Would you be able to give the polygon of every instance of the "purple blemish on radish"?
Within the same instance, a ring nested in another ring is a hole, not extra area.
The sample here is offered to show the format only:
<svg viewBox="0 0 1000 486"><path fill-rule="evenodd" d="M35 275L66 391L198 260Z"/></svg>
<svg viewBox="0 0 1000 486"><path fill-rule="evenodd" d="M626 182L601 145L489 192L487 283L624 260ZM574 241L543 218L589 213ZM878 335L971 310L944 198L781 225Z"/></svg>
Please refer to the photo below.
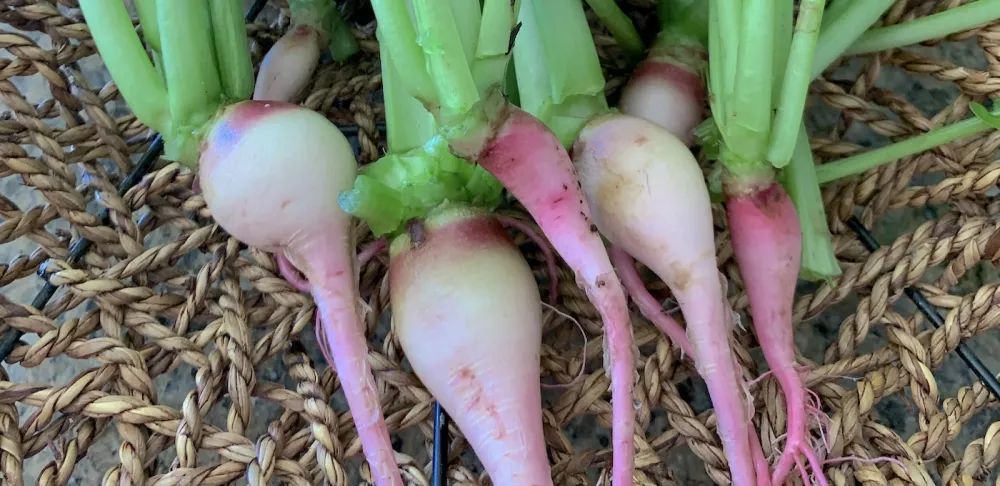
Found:
<svg viewBox="0 0 1000 486"><path fill-rule="evenodd" d="M282 112L300 108L292 103L272 101L246 100L228 107L221 113L218 120L202 143L201 150L200 163L209 165L206 169L210 170L214 162L225 158L242 140L248 129L254 127L262 119Z"/></svg>

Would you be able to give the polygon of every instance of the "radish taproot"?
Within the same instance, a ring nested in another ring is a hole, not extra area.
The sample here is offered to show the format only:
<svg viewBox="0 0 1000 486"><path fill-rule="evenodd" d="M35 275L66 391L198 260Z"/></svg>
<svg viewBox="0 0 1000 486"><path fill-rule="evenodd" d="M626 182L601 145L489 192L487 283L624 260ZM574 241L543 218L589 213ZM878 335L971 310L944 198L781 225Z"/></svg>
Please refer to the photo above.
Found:
<svg viewBox="0 0 1000 486"><path fill-rule="evenodd" d="M334 61L343 61L358 51L359 47L340 13L335 0L288 0L291 24L285 33L268 51L261 62L254 89L253 100L294 101L311 80L326 46Z"/></svg>
<svg viewBox="0 0 1000 486"><path fill-rule="evenodd" d="M240 0L177 0L155 2L161 64L154 68L143 49L121 0L80 0L80 4L96 44L112 76L138 119L160 132L164 140L165 157L197 170L206 202L217 223L238 240L263 250L283 253L305 277L318 308L338 374L377 486L401 486L403 482L395 460L367 356L367 345L360 317L350 217L337 206L338 189L350 189L359 168L350 144L336 126L317 112L288 103L249 100L253 86L247 30L240 16L222 14L242 9Z"/></svg>
<svg viewBox="0 0 1000 486"><path fill-rule="evenodd" d="M471 22L463 11L471 7L462 2L443 2L436 0L412 0L412 19L406 1L372 0L372 5L381 31L380 42L385 43L400 74L407 79L407 90L433 114L451 151L463 159L482 166L500 181L528 212L576 276L577 281L601 315L605 331L612 398L613 482L618 485L631 484L634 462L635 399L633 395L636 355L626 297L599 234L589 221L589 213L565 147L552 130L529 113L511 104L502 96L511 34L515 16L510 0L487 0L483 5L477 41L472 44L461 42L464 30Z"/></svg>
<svg viewBox="0 0 1000 486"><path fill-rule="evenodd" d="M394 239L390 248L389 284L394 326L405 355L422 382L449 413L479 457L493 484L500 486L552 486L552 481L542 426L540 379L540 360L542 323L540 294L530 268L497 219L482 210L446 205L409 224L406 232Z"/></svg>

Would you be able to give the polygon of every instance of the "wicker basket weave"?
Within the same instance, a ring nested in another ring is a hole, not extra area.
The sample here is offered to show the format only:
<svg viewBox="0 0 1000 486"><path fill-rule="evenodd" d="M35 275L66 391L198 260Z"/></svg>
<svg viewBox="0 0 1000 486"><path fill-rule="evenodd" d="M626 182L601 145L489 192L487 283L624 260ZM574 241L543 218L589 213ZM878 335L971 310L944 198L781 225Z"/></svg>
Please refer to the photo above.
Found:
<svg viewBox="0 0 1000 486"><path fill-rule="evenodd" d="M131 115L105 72L74 0L0 0L0 179L0 286L0 331L24 331L0 372L0 483L5 484L135 484L166 485L365 484L370 477L335 373L323 362L313 334L314 303L280 277L272 255L245 248L214 225L190 171L162 161L122 197L115 189L151 141L149 130ZM1000 281L993 266L1000 261L998 132L992 131L823 187L835 245L844 273L830 284L803 286L795 307L804 372L828 419L821 427L831 484L999 484L1000 420L996 400L953 356L965 341L988 360L1000 354ZM813 83L808 119L818 162L866 151L857 140L897 140L970 116L968 106L1000 91L1000 23L954 36L947 41L848 60ZM556 485L593 484L608 471L609 382L601 367L601 326L596 314L565 268L560 268L560 309L578 319L587 339L574 324L550 314L543 349L543 382L565 386L546 388L546 434ZM728 483L728 471L702 385L691 365L635 312L635 336L639 344L637 485ZM371 360L404 477L413 484L428 485L433 400L408 367L389 323L385 258L362 268L362 292L374 311L367 315ZM322 66L302 103L342 125L356 126L360 162L372 162L382 153L380 79L373 23L355 24L363 52L346 64ZM779 449L784 428L782 396L775 381L767 377L754 386L756 421L767 454ZM489 485L457 429L452 428L449 485ZM250 28L257 62L288 25L275 1ZM883 22L897 23L968 2L899 0ZM626 75L611 37L595 27L612 98ZM942 327L932 327L903 297L906 286L918 288L945 318ZM740 331L737 351L742 364L755 376L761 363L751 331ZM720 266L737 286L741 283L721 216L718 243ZM846 224L854 214L886 245L870 254ZM526 237L515 235L543 286L548 284L540 251ZM622 1L640 27L652 16L654 0ZM43 283L40 273L59 289L41 310L29 304ZM68 263L69 247L82 237L94 242L83 261ZM963 49L982 61L980 66L960 66L943 58ZM747 296L734 292L730 301L745 316ZM662 284L650 280L650 288L664 296Z"/></svg>

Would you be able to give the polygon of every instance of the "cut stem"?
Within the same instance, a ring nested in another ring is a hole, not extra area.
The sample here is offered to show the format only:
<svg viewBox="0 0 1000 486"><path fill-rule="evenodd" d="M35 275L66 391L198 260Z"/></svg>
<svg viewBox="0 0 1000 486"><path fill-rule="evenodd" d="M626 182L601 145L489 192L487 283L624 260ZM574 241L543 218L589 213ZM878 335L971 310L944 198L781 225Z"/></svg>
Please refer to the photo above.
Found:
<svg viewBox="0 0 1000 486"><path fill-rule="evenodd" d="M505 72L509 64L510 57L508 53L511 33L514 16L512 7L509 0L485 0L483 8L474 57L471 67L473 76L482 99L486 98L489 90L498 84L504 82Z"/></svg>
<svg viewBox="0 0 1000 486"><path fill-rule="evenodd" d="M631 20L618 6L614 0L585 0L600 21L608 30L621 48L633 59L642 56L645 46L639 34Z"/></svg>
<svg viewBox="0 0 1000 486"><path fill-rule="evenodd" d="M811 79L814 79L820 75L842 55L846 49L850 46L894 4L896 0L840 0L840 2L850 4L842 9L838 5L836 10L837 16L832 16L824 24L819 35L814 56Z"/></svg>
<svg viewBox="0 0 1000 486"><path fill-rule="evenodd" d="M214 43L218 58L218 70L221 77L222 91L229 100L245 100L251 97L254 87L253 70L245 21L243 17L243 2L239 0L210 0L211 14Z"/></svg>
<svg viewBox="0 0 1000 486"><path fill-rule="evenodd" d="M484 128L485 124L480 104L481 99L467 60L461 34L449 3L438 0L413 0L414 16L418 25L419 35L418 42L425 55L427 70L440 101L436 115L441 129L449 140L465 137L472 128ZM397 63L400 58L393 54L393 58ZM405 70L400 69L400 74L406 76Z"/></svg>
<svg viewBox="0 0 1000 486"><path fill-rule="evenodd" d="M780 100L772 129L767 159L774 166L780 168L788 164L800 133L798 129L801 122L810 81L811 68L824 7L824 0L803 0L800 5L780 93Z"/></svg>
<svg viewBox="0 0 1000 486"><path fill-rule="evenodd" d="M833 162L821 165L816 168L817 180L821 185L835 180L860 174L866 171L911 155L917 154L957 140L983 132L992 128L988 123L979 118L970 118L893 144Z"/></svg>
<svg viewBox="0 0 1000 486"><path fill-rule="evenodd" d="M834 252L822 195L817 180L816 169L807 134L805 124L800 122L791 162L782 173L780 181L789 195L796 209L802 234L802 249L799 276L810 281L826 280L841 275L841 269Z"/></svg>
<svg viewBox="0 0 1000 486"><path fill-rule="evenodd" d="M84 15L93 39L105 65L123 97L138 120L158 132L163 132L169 125L170 115L165 84L151 63L135 30L130 16L122 0L80 0L79 4Z"/></svg>
<svg viewBox="0 0 1000 486"><path fill-rule="evenodd" d="M596 49L585 13L579 0L522 0L518 20L521 24L513 52L521 108L543 122L559 139L566 148L570 146L585 123L592 117L610 111L604 93L605 81ZM553 29L553 25L561 25L560 29Z"/></svg>
<svg viewBox="0 0 1000 486"><path fill-rule="evenodd" d="M403 79L396 68L391 54L386 47L388 43L382 42L383 32L379 27L376 33L379 43L383 93L385 108L387 147L389 153L403 153L421 146L436 133L436 123L432 114L427 111L420 102L410 94Z"/></svg>
<svg viewBox="0 0 1000 486"><path fill-rule="evenodd" d="M1000 0L978 0L939 13L919 18L900 24L869 30L847 49L844 55L855 55L864 54L917 44L967 30L990 23L1000 17Z"/></svg>

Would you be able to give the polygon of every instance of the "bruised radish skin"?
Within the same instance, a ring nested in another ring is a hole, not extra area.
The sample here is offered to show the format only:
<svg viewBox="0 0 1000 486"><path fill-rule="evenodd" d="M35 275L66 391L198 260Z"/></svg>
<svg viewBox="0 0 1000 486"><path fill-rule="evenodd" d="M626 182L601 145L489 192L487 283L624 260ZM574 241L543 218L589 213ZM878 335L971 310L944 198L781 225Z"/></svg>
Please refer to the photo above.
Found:
<svg viewBox="0 0 1000 486"><path fill-rule="evenodd" d="M254 100L292 101L297 98L309 82L319 62L321 52L320 35L317 30L307 25L299 25L290 30L275 43L262 60L256 81L253 96Z"/></svg>
<svg viewBox="0 0 1000 486"><path fill-rule="evenodd" d="M635 347L625 293L612 265L597 228L590 223L590 215L568 153L553 132L534 116L512 105L504 104L493 116L493 130L485 140L453 144L459 155L482 166L499 180L525 208L576 276L576 280L601 315L605 330L606 367L611 378L613 428L612 433L612 478L615 485L633 485L635 412L633 391L635 375Z"/></svg>
<svg viewBox="0 0 1000 486"><path fill-rule="evenodd" d="M695 143L694 129L704 120L705 90L703 79L695 72L675 62L668 56L654 54L641 62L624 88L618 104L619 109L624 113L642 118L655 123L680 139L689 147Z"/></svg>
<svg viewBox="0 0 1000 486"><path fill-rule="evenodd" d="M497 219L486 213L463 207L453 207L433 212L421 223L411 224L410 231L392 241L389 278L394 326L402 347L415 372L460 428L496 486L549 486L553 484L543 436L539 370L542 332L541 302L535 279L528 265Z"/></svg>
<svg viewBox="0 0 1000 486"><path fill-rule="evenodd" d="M233 236L247 244L269 252L282 252L292 265L304 275L318 308L319 319L324 325L329 347L376 484L380 486L402 486L367 356L367 346L360 317L354 265L354 248L349 236L350 217L341 210L337 202L337 193L352 186L358 167L349 143L336 126L314 111L284 102L243 101L226 107L208 128L202 143L199 165L200 183L208 206L218 224Z"/></svg>
<svg viewBox="0 0 1000 486"><path fill-rule="evenodd" d="M820 484L827 485L820 462L807 439L806 391L796 367L792 322L791 318L801 253L801 234L799 222L793 203L780 184L769 180L765 185L751 188L736 194L727 194L726 210L734 254L740 269L749 301L755 332L766 360L785 396L787 419L787 434L784 448L773 473L773 484L782 485L794 467L802 468L800 454L806 458Z"/></svg>
<svg viewBox="0 0 1000 486"><path fill-rule="evenodd" d="M683 313L696 367L706 383L717 414L719 433L735 485L754 485L756 476L741 377L730 344L730 315L719 279L709 194L696 159L679 139L653 123L637 117L615 114L596 117L584 126L573 147L573 158L596 224L611 243L646 265L669 286Z"/></svg>

